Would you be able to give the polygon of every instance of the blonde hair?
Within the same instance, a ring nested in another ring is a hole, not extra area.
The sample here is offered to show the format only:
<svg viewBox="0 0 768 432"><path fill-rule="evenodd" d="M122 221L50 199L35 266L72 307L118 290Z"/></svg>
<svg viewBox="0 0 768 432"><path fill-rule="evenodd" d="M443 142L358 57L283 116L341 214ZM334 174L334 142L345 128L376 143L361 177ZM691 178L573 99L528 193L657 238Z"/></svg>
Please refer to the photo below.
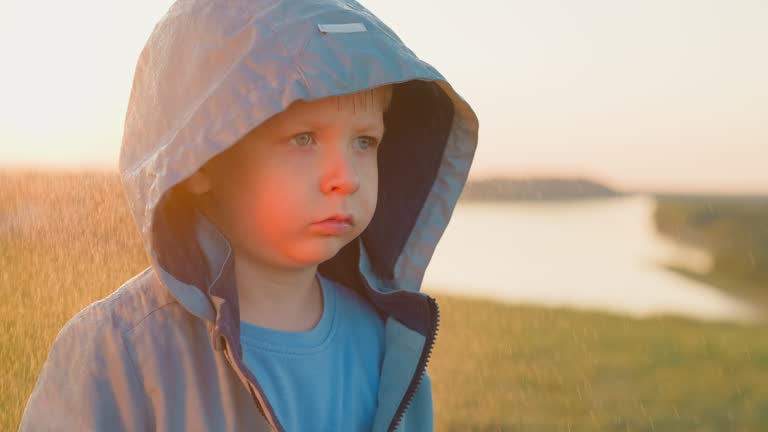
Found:
<svg viewBox="0 0 768 432"><path fill-rule="evenodd" d="M359 107L364 110L368 109L369 103L373 104L377 101L379 106L382 108L382 112L386 113L391 104L394 88L393 84L388 84L357 92L335 96L337 105L337 110L341 108L342 99L347 98L351 99L353 106L353 111Z"/></svg>

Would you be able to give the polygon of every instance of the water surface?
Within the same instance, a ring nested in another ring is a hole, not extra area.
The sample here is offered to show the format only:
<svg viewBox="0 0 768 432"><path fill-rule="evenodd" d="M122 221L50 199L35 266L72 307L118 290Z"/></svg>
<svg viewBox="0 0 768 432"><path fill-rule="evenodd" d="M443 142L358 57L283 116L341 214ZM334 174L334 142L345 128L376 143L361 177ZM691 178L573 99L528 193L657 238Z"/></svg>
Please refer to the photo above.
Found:
<svg viewBox="0 0 768 432"><path fill-rule="evenodd" d="M728 320L753 320L760 314L756 307L709 286L661 268L662 263L675 263L703 273L712 265L708 252L679 245L659 235L654 227L653 218L656 202L652 196L635 195L604 199L553 202L459 203L425 274L423 291L487 298L508 302L606 311L641 317L659 314L674 314L703 319Z"/></svg>

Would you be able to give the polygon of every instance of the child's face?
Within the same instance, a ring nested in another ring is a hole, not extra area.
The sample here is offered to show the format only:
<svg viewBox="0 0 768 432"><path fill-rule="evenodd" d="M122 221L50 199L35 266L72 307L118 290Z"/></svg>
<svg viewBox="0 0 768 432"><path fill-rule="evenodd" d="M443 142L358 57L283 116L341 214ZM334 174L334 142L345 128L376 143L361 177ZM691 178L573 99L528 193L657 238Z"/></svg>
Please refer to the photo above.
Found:
<svg viewBox="0 0 768 432"><path fill-rule="evenodd" d="M270 266L285 267L302 267L318 264L333 257L346 244L362 233L372 219L376 207L378 184L377 148L384 132L383 109L389 87L373 91L292 104L288 109L266 121L230 148L213 159L185 182L187 189L199 195L201 209L215 222L237 251ZM325 233L314 224L337 213L352 215L353 224L347 232L336 234Z"/></svg>

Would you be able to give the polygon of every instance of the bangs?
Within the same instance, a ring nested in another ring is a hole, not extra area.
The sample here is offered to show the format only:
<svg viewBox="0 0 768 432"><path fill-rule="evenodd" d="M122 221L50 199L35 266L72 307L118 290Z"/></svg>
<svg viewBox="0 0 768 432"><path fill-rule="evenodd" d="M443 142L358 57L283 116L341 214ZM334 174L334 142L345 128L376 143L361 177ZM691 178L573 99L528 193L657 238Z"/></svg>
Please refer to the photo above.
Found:
<svg viewBox="0 0 768 432"><path fill-rule="evenodd" d="M393 91L393 85L389 84L354 93L336 96L337 109L341 109L342 104L351 104L354 110L360 109L365 111L375 106L379 107L383 113L387 112L391 104Z"/></svg>

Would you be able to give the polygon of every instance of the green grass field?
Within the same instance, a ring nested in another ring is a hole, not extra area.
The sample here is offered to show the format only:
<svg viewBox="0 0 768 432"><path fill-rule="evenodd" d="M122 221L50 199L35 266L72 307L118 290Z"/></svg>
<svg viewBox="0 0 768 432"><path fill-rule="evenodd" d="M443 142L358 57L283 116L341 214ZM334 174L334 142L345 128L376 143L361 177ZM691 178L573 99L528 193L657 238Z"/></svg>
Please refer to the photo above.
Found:
<svg viewBox="0 0 768 432"><path fill-rule="evenodd" d="M746 325L694 321L675 318L633 319L614 315L509 305L437 295L441 310L441 328L428 369L433 381L436 431L768 431L768 325ZM138 233L128 212L117 175L43 175L0 173L0 338L0 430L16 430L25 403L52 342L64 322L88 304L103 297L148 265Z"/></svg>
<svg viewBox="0 0 768 432"><path fill-rule="evenodd" d="M637 320L616 315L507 305L492 302L437 296L442 311L440 333L429 369L433 382L437 431L768 431L768 340L765 325L743 325L694 321L670 317Z"/></svg>

